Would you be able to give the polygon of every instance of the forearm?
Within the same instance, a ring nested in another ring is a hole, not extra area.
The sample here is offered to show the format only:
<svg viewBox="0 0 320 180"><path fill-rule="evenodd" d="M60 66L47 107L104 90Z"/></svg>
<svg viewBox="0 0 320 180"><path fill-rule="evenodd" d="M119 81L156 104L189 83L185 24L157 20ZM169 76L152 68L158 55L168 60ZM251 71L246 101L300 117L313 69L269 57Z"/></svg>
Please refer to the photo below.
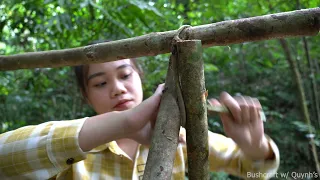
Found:
<svg viewBox="0 0 320 180"><path fill-rule="evenodd" d="M91 117L86 120L79 134L79 145L81 149L85 152L90 150L98 146L111 141L122 138L127 137L130 132L127 123L127 115L125 111L119 112L115 111Z"/></svg>

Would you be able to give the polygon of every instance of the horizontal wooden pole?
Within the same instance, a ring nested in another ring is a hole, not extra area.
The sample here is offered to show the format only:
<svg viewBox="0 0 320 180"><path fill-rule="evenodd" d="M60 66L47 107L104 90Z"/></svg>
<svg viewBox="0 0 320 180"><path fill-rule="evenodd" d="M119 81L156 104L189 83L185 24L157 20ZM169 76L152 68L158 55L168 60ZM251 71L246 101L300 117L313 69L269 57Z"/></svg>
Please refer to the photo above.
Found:
<svg viewBox="0 0 320 180"><path fill-rule="evenodd" d="M202 41L203 46L219 46L247 42L265 40L277 38L283 38L299 36L313 36L318 34L320 23L320 8L313 8L301 10L272 14L267 15L228 21L186 28L181 34L181 39L186 39L191 40L196 39ZM162 32L157 32L137 37L87 46L69 49L26 53L6 56L0 56L0 70L10 70L34 68L53 67L72 66L76 65L106 62L129 58L135 58L145 56L153 56L170 52L171 42L177 30Z"/></svg>

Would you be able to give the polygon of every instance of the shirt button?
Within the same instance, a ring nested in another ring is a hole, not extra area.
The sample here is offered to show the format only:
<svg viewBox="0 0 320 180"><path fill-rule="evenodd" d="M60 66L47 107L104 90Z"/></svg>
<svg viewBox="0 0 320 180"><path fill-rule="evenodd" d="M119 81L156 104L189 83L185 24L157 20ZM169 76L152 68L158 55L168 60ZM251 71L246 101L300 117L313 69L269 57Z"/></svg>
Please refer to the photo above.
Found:
<svg viewBox="0 0 320 180"><path fill-rule="evenodd" d="M68 160L67 158L66 164L70 165L74 163L74 158L69 158Z"/></svg>

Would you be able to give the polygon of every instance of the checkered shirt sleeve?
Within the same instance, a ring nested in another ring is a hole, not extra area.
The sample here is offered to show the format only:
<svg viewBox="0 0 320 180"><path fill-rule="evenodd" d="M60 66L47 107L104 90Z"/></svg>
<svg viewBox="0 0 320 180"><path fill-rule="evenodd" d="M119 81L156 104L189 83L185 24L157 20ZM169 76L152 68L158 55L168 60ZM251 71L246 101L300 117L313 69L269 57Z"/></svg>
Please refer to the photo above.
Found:
<svg viewBox="0 0 320 180"><path fill-rule="evenodd" d="M83 119L66 121L53 121L44 123L39 125L22 127L16 130L10 131L0 135L0 179L48 179L56 175L69 167L74 163L83 160L86 156L79 146L78 141L78 135L86 118Z"/></svg>

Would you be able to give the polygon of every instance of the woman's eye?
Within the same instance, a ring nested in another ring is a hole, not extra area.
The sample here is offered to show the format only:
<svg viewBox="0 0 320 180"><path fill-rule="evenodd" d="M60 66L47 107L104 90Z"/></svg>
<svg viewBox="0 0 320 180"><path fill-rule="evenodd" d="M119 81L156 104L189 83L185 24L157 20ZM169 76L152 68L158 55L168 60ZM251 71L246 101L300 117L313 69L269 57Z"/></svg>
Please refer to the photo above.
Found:
<svg viewBox="0 0 320 180"><path fill-rule="evenodd" d="M122 79L126 80L127 79L131 76L132 73L128 73L130 74L126 74L122 76Z"/></svg>
<svg viewBox="0 0 320 180"><path fill-rule="evenodd" d="M105 83L107 82L103 82L96 84L93 86L98 87L102 87L107 84Z"/></svg>

